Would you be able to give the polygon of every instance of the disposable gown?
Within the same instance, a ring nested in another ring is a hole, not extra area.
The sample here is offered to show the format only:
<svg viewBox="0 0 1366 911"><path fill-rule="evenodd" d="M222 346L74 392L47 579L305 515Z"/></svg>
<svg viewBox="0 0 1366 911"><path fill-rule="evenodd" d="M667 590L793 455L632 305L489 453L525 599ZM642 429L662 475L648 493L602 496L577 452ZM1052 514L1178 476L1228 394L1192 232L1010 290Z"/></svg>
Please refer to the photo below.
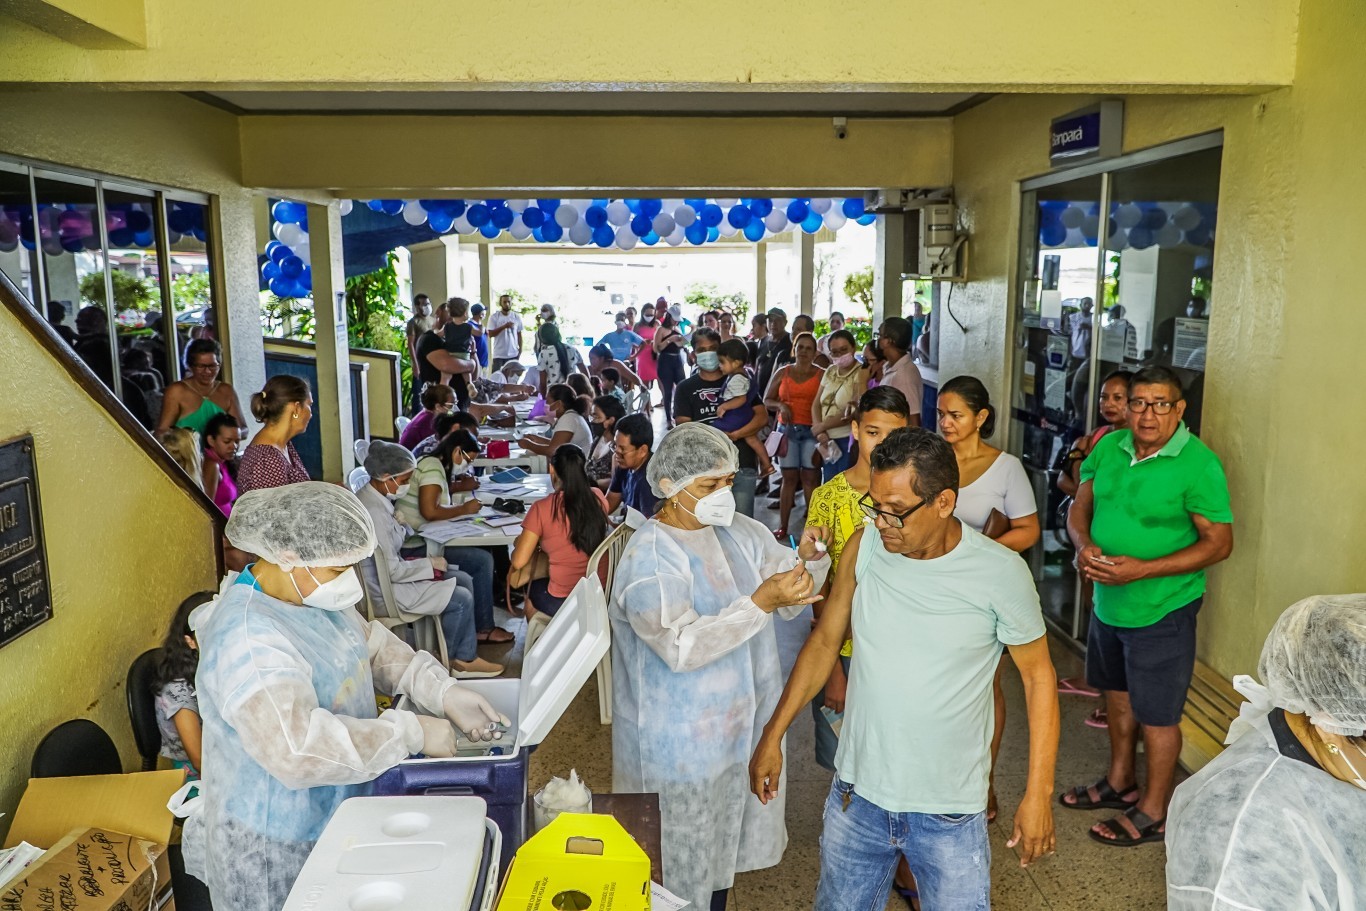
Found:
<svg viewBox="0 0 1366 911"><path fill-rule="evenodd" d="M1169 911L1362 911L1366 903L1366 791L1280 753L1267 716L1272 707L1264 689L1249 677L1238 677L1234 685L1249 699L1230 731L1231 745L1207 766L1176 788L1168 813L1167 846L1167 890Z"/></svg>
<svg viewBox="0 0 1366 911"><path fill-rule="evenodd" d="M441 717L443 693L456 684L433 656L415 651L378 623L367 624L355 610L330 611L281 602L257 590L250 572L226 580L219 598L191 615L202 655L195 680L203 726L202 810L187 821L184 835L186 870L208 884L214 906L235 911L278 911L325 824L342 800L365 793L364 784L423 747L422 729L412 712L389 710L378 715L374 692L407 693L420 708Z"/></svg>
<svg viewBox="0 0 1366 911"><path fill-rule="evenodd" d="M732 525L685 532L651 518L634 534L617 567L611 610L613 661L613 785L616 792L652 792L660 794L665 886L697 908L708 908L712 891L731 887L735 873L773 866L780 862L787 841L784 817L786 788L780 785L778 798L764 806L750 793L747 766L764 725L776 707L783 685L772 617L756 606L749 596L772 574L795 567L795 555L758 522L737 514ZM830 566L827 555L809 565L818 591ZM804 606L779 609L784 617L798 614Z"/></svg>

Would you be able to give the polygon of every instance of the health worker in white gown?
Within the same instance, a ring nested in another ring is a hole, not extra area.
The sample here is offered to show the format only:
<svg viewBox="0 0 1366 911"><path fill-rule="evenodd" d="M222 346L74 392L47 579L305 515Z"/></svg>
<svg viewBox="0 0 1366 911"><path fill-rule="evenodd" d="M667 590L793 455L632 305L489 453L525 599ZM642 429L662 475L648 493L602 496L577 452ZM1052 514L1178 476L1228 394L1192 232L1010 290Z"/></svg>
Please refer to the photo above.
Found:
<svg viewBox="0 0 1366 911"><path fill-rule="evenodd" d="M343 800L366 792L365 784L410 755L452 756L456 742L452 722L473 739L494 738L491 722L508 723L481 696L457 684L431 654L415 651L378 622L366 623L355 608L363 593L353 565L375 551L375 530L366 510L351 492L329 483L307 482L245 493L236 503L224 533L235 547L259 555L257 562L225 580L219 596L190 615L202 656L195 680L203 724L201 806L185 823L184 848L186 871L207 884L214 907L236 911L279 911L326 823ZM376 711L376 688L389 695L405 693L427 716L396 710Z"/></svg>
<svg viewBox="0 0 1366 911"><path fill-rule="evenodd" d="M737 468L737 451L726 435L707 424L688 422L670 431L651 459L646 475L662 506L635 534L618 562L610 611L613 639L613 786L615 791L660 794L665 886L701 911L712 905L713 894L731 888L736 873L777 865L786 846L783 793L765 807L749 792L747 762L784 687L771 613L790 618L817 599L829 567L827 528L806 528L796 554L760 523L737 513L731 487Z"/></svg>

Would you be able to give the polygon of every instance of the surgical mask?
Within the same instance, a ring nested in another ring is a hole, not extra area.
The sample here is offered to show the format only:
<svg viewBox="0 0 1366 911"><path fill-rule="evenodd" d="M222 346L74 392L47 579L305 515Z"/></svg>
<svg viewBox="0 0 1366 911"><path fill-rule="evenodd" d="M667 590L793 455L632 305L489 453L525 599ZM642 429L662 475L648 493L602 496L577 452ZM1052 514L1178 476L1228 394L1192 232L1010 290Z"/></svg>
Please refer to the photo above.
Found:
<svg viewBox="0 0 1366 911"><path fill-rule="evenodd" d="M294 579L292 571L287 574L300 596L304 605L331 611L340 611L353 607L362 599L363 591L362 586L354 567L349 568L335 578L325 583L320 583L307 567L303 567L313 581L317 584L317 588L307 596L302 595Z"/></svg>
<svg viewBox="0 0 1366 911"><path fill-rule="evenodd" d="M391 500L396 500L403 497L409 490L411 485L410 483L406 482L405 483L399 484L394 492L385 494L386 497Z"/></svg>
<svg viewBox="0 0 1366 911"><path fill-rule="evenodd" d="M832 359L832 365L836 368L842 370L847 369L855 363L855 356L851 353Z"/></svg>
<svg viewBox="0 0 1366 911"><path fill-rule="evenodd" d="M732 523L737 510L732 487L728 485L699 499L695 497L695 507L691 511L694 517L703 525L729 527ZM685 491L690 496L694 496L689 492Z"/></svg>
<svg viewBox="0 0 1366 911"><path fill-rule="evenodd" d="M709 372L718 370L720 365L719 354L715 351L700 351L695 353L697 365L700 369Z"/></svg>
<svg viewBox="0 0 1366 911"><path fill-rule="evenodd" d="M627 326L627 322L624 320L616 320L616 326L618 330L624 330Z"/></svg>

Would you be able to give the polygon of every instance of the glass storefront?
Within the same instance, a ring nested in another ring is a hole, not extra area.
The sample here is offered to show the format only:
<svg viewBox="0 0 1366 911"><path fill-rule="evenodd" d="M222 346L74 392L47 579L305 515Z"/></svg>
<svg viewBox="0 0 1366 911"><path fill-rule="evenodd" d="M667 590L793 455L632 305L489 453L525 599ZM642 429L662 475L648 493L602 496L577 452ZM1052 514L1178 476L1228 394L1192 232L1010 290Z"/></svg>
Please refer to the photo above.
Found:
<svg viewBox="0 0 1366 911"><path fill-rule="evenodd" d="M1120 386L1108 379L1152 364L1176 370L1186 389L1186 422L1197 435L1200 429L1222 141L1217 134L1062 171L1023 183L1020 273L1015 306L1010 450L1021 458L1034 486L1043 532L1042 540L1029 556L1047 619L1064 632L1084 641L1090 612L1090 593L1076 576L1065 521L1079 455L1127 415Z"/></svg>
<svg viewBox="0 0 1366 911"><path fill-rule="evenodd" d="M0 158L0 267L103 383L119 397L144 427L155 427L165 385L181 377L180 353L191 337L216 337L207 197Z"/></svg>

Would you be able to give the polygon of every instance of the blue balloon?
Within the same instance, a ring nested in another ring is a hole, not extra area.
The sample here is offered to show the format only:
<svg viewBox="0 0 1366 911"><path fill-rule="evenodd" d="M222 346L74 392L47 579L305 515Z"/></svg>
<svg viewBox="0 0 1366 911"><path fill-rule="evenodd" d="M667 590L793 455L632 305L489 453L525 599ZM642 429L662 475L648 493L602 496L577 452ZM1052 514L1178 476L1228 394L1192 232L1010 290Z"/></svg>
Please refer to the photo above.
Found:
<svg viewBox="0 0 1366 911"><path fill-rule="evenodd" d="M130 228L137 233L150 232L153 227L153 223L151 215L147 212L140 209L132 209L127 213L126 220L126 226Z"/></svg>
<svg viewBox="0 0 1366 911"><path fill-rule="evenodd" d="M1165 210L1155 206L1145 212L1141 224L1145 227L1152 231L1156 231L1162 228L1168 222L1168 215Z"/></svg>
<svg viewBox="0 0 1366 911"><path fill-rule="evenodd" d="M485 204L492 210L506 206L506 199L489 199L485 200Z"/></svg>
<svg viewBox="0 0 1366 911"><path fill-rule="evenodd" d="M652 230L641 237L641 241L648 246L656 245L660 240L659 235Z"/></svg>
<svg viewBox="0 0 1366 911"><path fill-rule="evenodd" d="M118 247L129 247L133 246L135 239L135 233L131 228L123 227L109 232L108 238L111 246ZM27 232L25 236L29 236Z"/></svg>
<svg viewBox="0 0 1366 911"><path fill-rule="evenodd" d="M453 226L453 218L448 211L440 210L436 211L429 211L428 216L428 224L433 231L442 234L449 232Z"/></svg>
<svg viewBox="0 0 1366 911"><path fill-rule="evenodd" d="M603 224L594 228L592 235L592 241L600 247L605 248L613 246L615 242L615 234L610 225Z"/></svg>
<svg viewBox="0 0 1366 911"><path fill-rule="evenodd" d="M1184 242L1190 245L1201 247L1210 245L1211 241L1211 233L1208 227L1203 224L1191 230L1184 233ZM1132 244L1132 233L1130 236Z"/></svg>
<svg viewBox="0 0 1366 911"><path fill-rule="evenodd" d="M544 242L551 243L557 242L562 239L564 230L559 224L552 219L547 219L540 229L541 237Z"/></svg>
<svg viewBox="0 0 1366 911"><path fill-rule="evenodd" d="M501 229L491 221L486 223L479 228L479 233L486 238L491 239L497 238L501 233Z"/></svg>
<svg viewBox="0 0 1366 911"><path fill-rule="evenodd" d="M707 204L707 200L703 198L685 198L682 202L695 210L695 211L699 211Z"/></svg>
<svg viewBox="0 0 1366 911"><path fill-rule="evenodd" d="M790 222L798 224L802 223L807 217L810 212L809 206L806 201L799 199L794 199L788 206L786 212Z"/></svg>
<svg viewBox="0 0 1366 911"><path fill-rule="evenodd" d="M771 199L767 198L756 198L750 201L748 207L754 217L758 219L766 218L774 210L774 205Z"/></svg>
<svg viewBox="0 0 1366 911"><path fill-rule="evenodd" d="M135 233L134 238L135 245L139 247L146 248L153 246L155 239L151 230L146 231L139 231Z"/></svg>
<svg viewBox="0 0 1366 911"><path fill-rule="evenodd" d="M286 298L296 296L292 293L292 282L282 277L278 277L269 281L268 285L271 292L276 296L282 298Z"/></svg>
<svg viewBox="0 0 1366 911"><path fill-rule="evenodd" d="M592 205L585 210L583 216L583 220L592 228L596 230L607 223L607 215L604 207L596 205Z"/></svg>
<svg viewBox="0 0 1366 911"><path fill-rule="evenodd" d="M639 213L642 200L638 198L626 198L624 201L629 209L634 215Z"/></svg>
<svg viewBox="0 0 1366 911"><path fill-rule="evenodd" d="M765 234L765 226L762 220L758 218L753 218L743 229L743 234L749 241L756 242L761 241Z"/></svg>
<svg viewBox="0 0 1366 911"><path fill-rule="evenodd" d="M192 213L173 203L167 217L167 225L170 230L182 234L189 233L195 226L195 221Z"/></svg>
<svg viewBox="0 0 1366 911"><path fill-rule="evenodd" d="M279 200L273 205L271 210L274 220L283 224L298 223L306 214L306 207L289 200Z"/></svg>
<svg viewBox="0 0 1366 911"><path fill-rule="evenodd" d="M1040 223L1039 237L1042 245L1053 247L1059 246L1066 241L1067 228L1055 219L1051 221L1044 221Z"/></svg>
<svg viewBox="0 0 1366 911"><path fill-rule="evenodd" d="M876 220L876 215L873 213L866 213L855 220L860 225L867 226L873 224Z"/></svg>
<svg viewBox="0 0 1366 911"><path fill-rule="evenodd" d="M280 276L280 270L278 264L270 260L266 260L260 267L262 279L268 282L272 279L276 278Z"/></svg>
<svg viewBox="0 0 1366 911"><path fill-rule="evenodd" d="M684 235L687 241L694 245L701 245L707 240L707 227L699 220L695 221L685 229Z"/></svg>
<svg viewBox="0 0 1366 911"><path fill-rule="evenodd" d="M1041 209L1060 215L1062 211L1066 209L1070 202L1063 200L1041 200L1038 204Z"/></svg>
<svg viewBox="0 0 1366 911"><path fill-rule="evenodd" d="M801 227L802 231L808 234L815 234L820 230L823 224L823 220L821 214L814 211L809 211L807 216L801 223Z"/></svg>
<svg viewBox="0 0 1366 911"><path fill-rule="evenodd" d="M467 212L468 207L466 201L462 199L448 201L446 212L454 219Z"/></svg>
<svg viewBox="0 0 1366 911"><path fill-rule="evenodd" d="M400 214L403 210L404 204L403 200L393 199L381 200L381 210L386 214L391 216Z"/></svg>
<svg viewBox="0 0 1366 911"><path fill-rule="evenodd" d="M481 228L489 223L491 215L489 208L482 204L477 203L467 208L466 217L470 224L477 228Z"/></svg>
<svg viewBox="0 0 1366 911"><path fill-rule="evenodd" d="M504 230L511 227L517 216L512 210L504 206L492 210L491 217L491 223L501 230Z"/></svg>
<svg viewBox="0 0 1366 911"><path fill-rule="evenodd" d="M69 237L61 241L61 246L65 251L73 254L81 252L85 249L81 238L77 237Z"/></svg>
<svg viewBox="0 0 1366 911"><path fill-rule="evenodd" d="M529 228L536 229L542 226L547 220L547 216L544 210L538 207L529 207L522 213L521 217L524 224Z"/></svg>
<svg viewBox="0 0 1366 911"><path fill-rule="evenodd" d="M714 242L719 239L720 234L719 229L715 227L707 227L707 240L710 242Z"/></svg>
<svg viewBox="0 0 1366 911"><path fill-rule="evenodd" d="M1131 247L1138 250L1145 249L1152 246L1154 242L1153 232L1141 224L1130 229L1128 233L1128 241Z"/></svg>
<svg viewBox="0 0 1366 911"><path fill-rule="evenodd" d="M280 273L284 278L292 280L298 279L302 275L305 264L302 259L292 254L279 263Z"/></svg>
<svg viewBox="0 0 1366 911"><path fill-rule="evenodd" d="M544 237L541 227L531 229L531 238L538 242L544 242Z"/></svg>
<svg viewBox="0 0 1366 911"><path fill-rule="evenodd" d="M642 212L633 217L630 222L631 231L638 237L642 238L652 231L652 226L651 219Z"/></svg>
<svg viewBox="0 0 1366 911"><path fill-rule="evenodd" d="M204 228L198 227L191 232L194 238L202 243L207 241L207 232Z"/></svg>
<svg viewBox="0 0 1366 911"><path fill-rule="evenodd" d="M278 264L293 253L287 245L277 243L277 246L273 249L267 246L267 254L269 258Z"/></svg>
<svg viewBox="0 0 1366 911"><path fill-rule="evenodd" d="M708 203L701 208L698 212L698 218L706 228L710 228L720 225L724 217L724 213L720 206L713 203Z"/></svg>
<svg viewBox="0 0 1366 911"><path fill-rule="evenodd" d="M652 219L662 211L663 207L663 201L659 199L641 199L639 207L639 212L647 218Z"/></svg>
<svg viewBox="0 0 1366 911"><path fill-rule="evenodd" d="M301 275L297 282L299 287L305 291L312 291L312 275L310 266L305 265Z"/></svg>
<svg viewBox="0 0 1366 911"><path fill-rule="evenodd" d="M860 197L845 198L841 205L841 210L847 219L857 219L865 214L865 209L864 200Z"/></svg>
<svg viewBox="0 0 1366 911"><path fill-rule="evenodd" d="M20 241L25 249L31 251L35 249L35 244L31 232L24 232L20 237Z"/></svg>
<svg viewBox="0 0 1366 911"><path fill-rule="evenodd" d="M269 258L276 249L285 246L277 240L272 239L266 243L264 253Z"/></svg>
<svg viewBox="0 0 1366 911"><path fill-rule="evenodd" d="M384 200L373 199L366 202L367 207L373 211L378 212L382 212L384 208Z"/></svg>
<svg viewBox="0 0 1366 911"><path fill-rule="evenodd" d="M428 214L445 211L450 201L442 199L421 199L417 201Z"/></svg>
<svg viewBox="0 0 1366 911"><path fill-rule="evenodd" d="M753 216L750 210L744 206L736 205L730 209L727 215L727 220L731 226L742 229L751 223Z"/></svg>
<svg viewBox="0 0 1366 911"><path fill-rule="evenodd" d="M552 216L561 203L561 199L537 199L537 207L547 216Z"/></svg>

